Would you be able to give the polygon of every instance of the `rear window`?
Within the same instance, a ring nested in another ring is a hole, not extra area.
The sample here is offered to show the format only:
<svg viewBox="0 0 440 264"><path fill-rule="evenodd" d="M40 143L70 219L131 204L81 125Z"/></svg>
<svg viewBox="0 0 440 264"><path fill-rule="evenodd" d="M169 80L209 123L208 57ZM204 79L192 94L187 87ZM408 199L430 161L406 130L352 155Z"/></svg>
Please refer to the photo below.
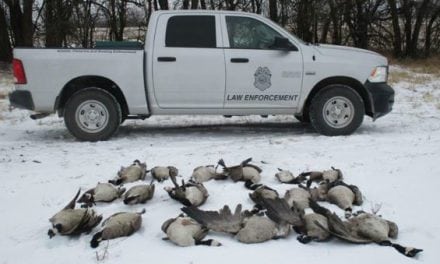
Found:
<svg viewBox="0 0 440 264"><path fill-rule="evenodd" d="M166 47L187 47L210 48L216 48L216 41L215 18L214 16L173 16L168 20L166 32L166 37L165 41Z"/></svg>

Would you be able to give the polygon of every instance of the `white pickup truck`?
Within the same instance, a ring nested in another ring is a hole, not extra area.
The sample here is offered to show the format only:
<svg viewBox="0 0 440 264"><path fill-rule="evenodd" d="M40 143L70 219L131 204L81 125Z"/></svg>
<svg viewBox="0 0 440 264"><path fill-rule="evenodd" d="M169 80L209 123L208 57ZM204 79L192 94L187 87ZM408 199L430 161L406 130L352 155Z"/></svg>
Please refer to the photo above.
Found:
<svg viewBox="0 0 440 264"><path fill-rule="evenodd" d="M388 65L385 57L367 50L331 45L316 45L305 43L276 24L265 18L251 13L195 10L191 11L156 11L151 16L144 47L126 48L115 45L104 48L86 49L58 49L14 48L13 70L17 89L10 94L10 105L35 111L34 119L55 112L62 116L69 131L78 139L92 141L105 140L112 136L124 119L139 118L143 119L153 115L173 115L192 114L215 115L262 115L293 114L302 122L310 122L317 132L326 135L349 135L361 125L365 114L375 119L391 111L394 100L394 91L387 83Z"/></svg>

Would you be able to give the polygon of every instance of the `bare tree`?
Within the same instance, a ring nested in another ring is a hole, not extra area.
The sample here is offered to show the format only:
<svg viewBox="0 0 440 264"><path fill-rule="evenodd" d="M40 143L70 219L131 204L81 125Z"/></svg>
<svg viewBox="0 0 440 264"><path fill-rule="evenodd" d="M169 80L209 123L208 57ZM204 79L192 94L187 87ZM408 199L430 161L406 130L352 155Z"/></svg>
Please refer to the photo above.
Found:
<svg viewBox="0 0 440 264"><path fill-rule="evenodd" d="M424 51L426 58L430 55L432 47L432 37L435 30L435 28L440 28L440 1L436 0L438 1L433 1L433 3L431 3L431 7L429 8L430 12L430 17L428 17L428 21L426 25L425 34L425 44ZM439 40L438 36L436 39Z"/></svg>
<svg viewBox="0 0 440 264"><path fill-rule="evenodd" d="M4 61L7 62L11 61L12 57L12 51L11 44L8 32L8 28L5 11L2 3L0 3L0 61Z"/></svg>
<svg viewBox="0 0 440 264"><path fill-rule="evenodd" d="M71 22L71 18L73 13L73 1L69 0L45 0L44 14L45 36L45 43L46 47L60 47L67 44L67 36L72 35L73 31L73 26Z"/></svg>
<svg viewBox="0 0 440 264"><path fill-rule="evenodd" d="M402 54L402 37L401 33L399 16L398 9L396 4L396 0L387 0L390 12L392 22L393 34L393 52L395 56L400 57Z"/></svg>
<svg viewBox="0 0 440 264"><path fill-rule="evenodd" d="M138 27L137 39L141 39L153 10L187 9L237 10L265 15L308 42L330 42L334 44L346 44L364 48L368 48L392 50L395 56L428 56L433 52L440 52L440 0L208 0L173 0L171 8L168 0L4 0L0 0L0 59L6 60L11 58L11 46L32 46L34 41L38 45L41 38L49 47L70 46L92 47L96 34L95 26L107 26L109 40L123 41L127 27Z"/></svg>
<svg viewBox="0 0 440 264"><path fill-rule="evenodd" d="M157 0L159 1L159 5L161 10L167 10L169 9L168 0Z"/></svg>
<svg viewBox="0 0 440 264"><path fill-rule="evenodd" d="M12 30L13 36L13 45L16 46L30 47L33 46L33 36L34 30L32 17L34 0L29 0L25 1L21 4L21 0L1 0L9 7L9 13L10 25Z"/></svg>
<svg viewBox="0 0 440 264"><path fill-rule="evenodd" d="M81 46L85 48L89 48L93 46L95 26L97 21L99 17L101 8L93 6L93 1L89 0L76 0L74 3L72 20L72 24L76 26L76 32L73 37Z"/></svg>
<svg viewBox="0 0 440 264"><path fill-rule="evenodd" d="M278 22L278 14L277 1L275 0L269 0L269 16L272 21L277 22Z"/></svg>
<svg viewBox="0 0 440 264"><path fill-rule="evenodd" d="M349 29L351 37L355 46L362 48L368 48L369 42L369 35L370 27L374 20L378 18L377 14L379 7L383 6L384 2L383 0L352 0L346 2L345 9L345 21Z"/></svg>

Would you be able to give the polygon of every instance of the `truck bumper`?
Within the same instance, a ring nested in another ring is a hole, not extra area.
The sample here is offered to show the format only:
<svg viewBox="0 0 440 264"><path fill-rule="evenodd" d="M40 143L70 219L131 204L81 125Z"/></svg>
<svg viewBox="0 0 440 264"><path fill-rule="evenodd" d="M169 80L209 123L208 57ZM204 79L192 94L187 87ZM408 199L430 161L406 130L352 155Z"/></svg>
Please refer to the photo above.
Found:
<svg viewBox="0 0 440 264"><path fill-rule="evenodd" d="M30 91L20 90L16 90L9 94L9 100L11 105L18 108L26 109L30 110L34 110L34 103Z"/></svg>
<svg viewBox="0 0 440 264"><path fill-rule="evenodd" d="M365 86L368 91L370 95L371 100L372 116L374 120L385 115L391 112L394 102L394 95L395 93L391 86L386 83L373 83L366 81Z"/></svg>

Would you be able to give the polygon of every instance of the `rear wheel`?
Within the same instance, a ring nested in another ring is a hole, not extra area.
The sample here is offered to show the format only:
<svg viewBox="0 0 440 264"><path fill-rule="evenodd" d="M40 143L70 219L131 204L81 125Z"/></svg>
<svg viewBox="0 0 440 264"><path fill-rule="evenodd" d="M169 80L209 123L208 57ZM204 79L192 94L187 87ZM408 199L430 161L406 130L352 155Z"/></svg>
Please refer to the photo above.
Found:
<svg viewBox="0 0 440 264"><path fill-rule="evenodd" d="M64 114L64 118L66 126L72 135L81 140L86 141L96 141L105 140L111 137L117 130L122 119L121 116L121 109L119 104L113 95L102 89L93 87L81 90L72 95L66 104Z"/></svg>
<svg viewBox="0 0 440 264"><path fill-rule="evenodd" d="M318 92L312 100L309 113L312 126L321 134L330 136L345 135L353 133L362 123L365 112L364 103L361 97L355 90L348 86L342 85L331 85Z"/></svg>

